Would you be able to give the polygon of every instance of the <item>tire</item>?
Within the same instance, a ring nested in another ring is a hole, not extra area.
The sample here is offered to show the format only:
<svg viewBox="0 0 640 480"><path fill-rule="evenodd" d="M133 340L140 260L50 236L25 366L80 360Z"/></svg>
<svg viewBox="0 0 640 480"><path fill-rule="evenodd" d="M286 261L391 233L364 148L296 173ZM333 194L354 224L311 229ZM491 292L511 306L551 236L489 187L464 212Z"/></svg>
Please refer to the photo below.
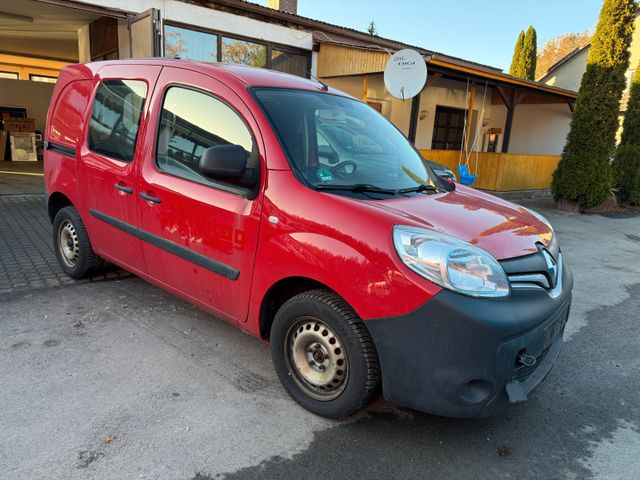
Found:
<svg viewBox="0 0 640 480"><path fill-rule="evenodd" d="M380 368L376 349L364 323L347 303L333 292L326 290L313 290L298 295L285 302L276 314L270 333L272 359L278 376L285 389L296 402L306 409L323 417L334 418L350 416L366 406L379 393L380 379Z"/></svg>
<svg viewBox="0 0 640 480"><path fill-rule="evenodd" d="M70 205L59 210L53 221L53 237L54 249L58 262L65 273L72 278L79 279L93 275L101 269L104 262L93 250L85 227L76 209Z"/></svg>

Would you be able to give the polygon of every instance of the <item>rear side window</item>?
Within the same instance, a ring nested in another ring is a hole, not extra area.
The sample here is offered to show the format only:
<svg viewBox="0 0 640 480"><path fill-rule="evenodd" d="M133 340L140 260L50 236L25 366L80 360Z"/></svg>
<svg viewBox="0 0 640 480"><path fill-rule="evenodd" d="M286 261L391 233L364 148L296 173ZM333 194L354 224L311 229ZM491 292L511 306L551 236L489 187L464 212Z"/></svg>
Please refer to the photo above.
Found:
<svg viewBox="0 0 640 480"><path fill-rule="evenodd" d="M128 162L133 160L142 111L147 92L147 87L145 82L137 80L105 80L99 85L93 105L90 122L88 144L91 151L113 158Z"/></svg>
<svg viewBox="0 0 640 480"><path fill-rule="evenodd" d="M247 173L257 179L259 168L259 154L253 137L243 120L230 106L208 94L183 87L172 87L167 90L162 108L158 134L156 162L159 168L168 173L201 183L217 186L225 185L202 174L199 167L200 160L205 150L212 146L232 144L242 146L247 153Z"/></svg>

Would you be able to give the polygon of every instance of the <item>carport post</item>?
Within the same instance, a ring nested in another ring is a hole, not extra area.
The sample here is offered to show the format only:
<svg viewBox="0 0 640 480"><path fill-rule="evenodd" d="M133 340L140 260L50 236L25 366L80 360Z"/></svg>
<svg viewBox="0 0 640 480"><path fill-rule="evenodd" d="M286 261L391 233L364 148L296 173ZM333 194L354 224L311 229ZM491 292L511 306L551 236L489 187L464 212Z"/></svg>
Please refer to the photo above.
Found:
<svg viewBox="0 0 640 480"><path fill-rule="evenodd" d="M435 73L429 76L421 92L412 99L412 103L411 108L409 129L407 137L415 147L415 143L417 134L417 127L419 118L420 102L420 98L423 92L430 86L436 83L439 78L441 77L441 73Z"/></svg>
<svg viewBox="0 0 640 480"><path fill-rule="evenodd" d="M506 95L506 93L501 86L496 88L507 109L507 112L505 124L504 135L501 152L504 153L508 153L509 147L510 137L512 129L514 114L517 103L517 98L516 91L512 90L510 95Z"/></svg>
<svg viewBox="0 0 640 480"><path fill-rule="evenodd" d="M408 138L411 143L415 145L417 130L418 119L419 115L420 103L421 92L412 98L410 117L410 121L408 134Z"/></svg>

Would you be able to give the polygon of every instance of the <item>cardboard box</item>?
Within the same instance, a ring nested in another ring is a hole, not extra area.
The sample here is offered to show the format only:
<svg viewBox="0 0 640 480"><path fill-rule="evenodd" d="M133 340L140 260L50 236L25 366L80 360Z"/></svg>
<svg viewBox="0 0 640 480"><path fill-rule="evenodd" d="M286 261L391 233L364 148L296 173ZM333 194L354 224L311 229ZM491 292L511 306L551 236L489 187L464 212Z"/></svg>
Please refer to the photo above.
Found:
<svg viewBox="0 0 640 480"><path fill-rule="evenodd" d="M4 130L10 132L24 132L28 133L35 132L35 119L25 119L12 118L3 120Z"/></svg>
<svg viewBox="0 0 640 480"><path fill-rule="evenodd" d="M9 135L11 151L11 161L37 161L37 152L35 142L35 133L23 132L10 132Z"/></svg>

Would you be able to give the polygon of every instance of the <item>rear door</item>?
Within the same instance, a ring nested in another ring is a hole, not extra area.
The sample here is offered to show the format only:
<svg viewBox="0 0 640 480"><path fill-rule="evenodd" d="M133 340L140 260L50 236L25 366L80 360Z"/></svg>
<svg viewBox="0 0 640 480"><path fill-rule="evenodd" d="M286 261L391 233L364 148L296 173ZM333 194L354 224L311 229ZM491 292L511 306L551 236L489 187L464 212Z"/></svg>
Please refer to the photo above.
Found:
<svg viewBox="0 0 640 480"><path fill-rule="evenodd" d="M235 322L243 320L247 314L261 212L261 192L259 185L262 144L255 121L248 108L233 91L215 79L189 70L165 67L160 75L151 106L156 133L147 135L146 151L150 152L145 158L138 181L140 198L139 202L140 236L149 274L157 281L202 304L228 320ZM199 171L199 159L208 147L223 144L241 145L246 151L249 168L254 174L253 188L232 183L225 183L208 178Z"/></svg>
<svg viewBox="0 0 640 480"><path fill-rule="evenodd" d="M139 240L136 236L138 221L137 165L141 157L139 145L146 129L146 104L161 69L156 66L105 66L95 79L94 95L81 152L80 187L86 210L84 218L88 219L94 249L102 256L131 270L142 272L146 271Z"/></svg>

